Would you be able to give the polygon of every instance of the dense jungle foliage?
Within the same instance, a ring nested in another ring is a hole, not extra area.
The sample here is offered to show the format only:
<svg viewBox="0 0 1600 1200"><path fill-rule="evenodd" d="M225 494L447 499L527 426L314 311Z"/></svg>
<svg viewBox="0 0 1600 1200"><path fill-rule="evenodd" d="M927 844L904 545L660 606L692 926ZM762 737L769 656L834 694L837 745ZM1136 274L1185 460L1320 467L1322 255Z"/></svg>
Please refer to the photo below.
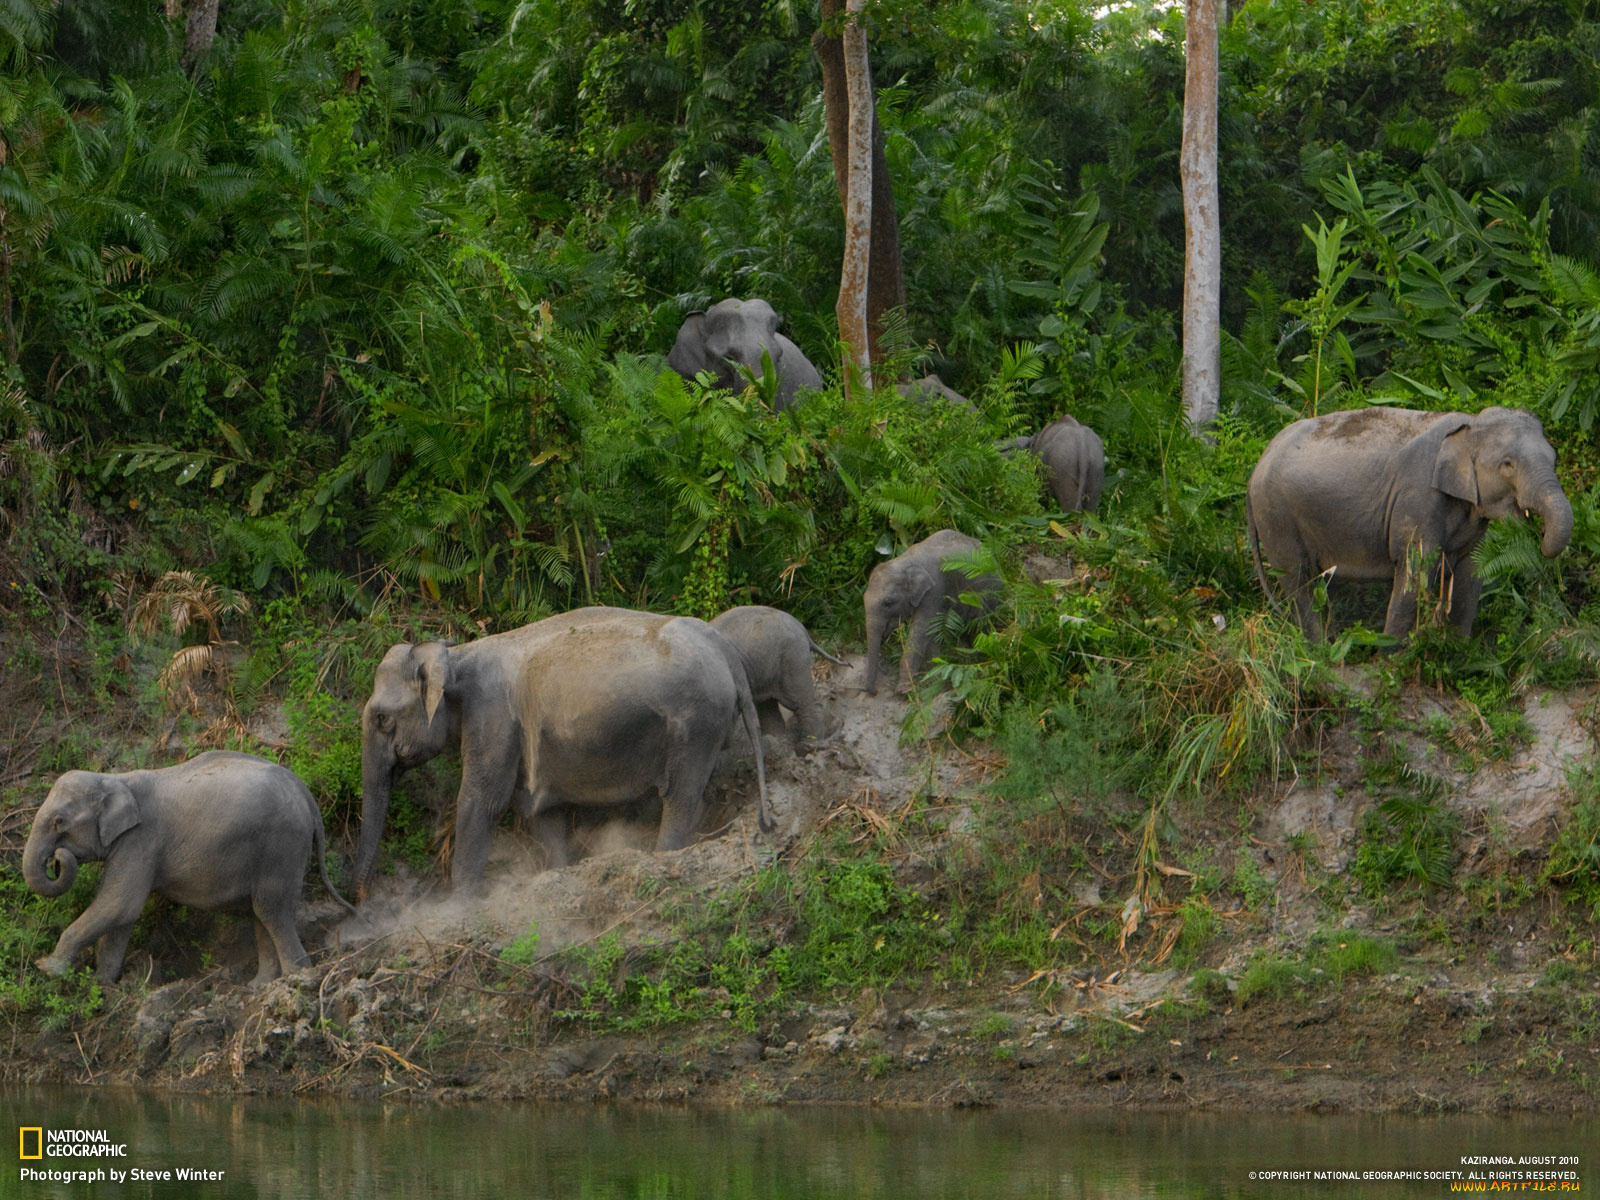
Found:
<svg viewBox="0 0 1600 1200"><path fill-rule="evenodd" d="M1177 393L1183 234L1177 167L1183 72L1182 11L1074 0L877 0L869 5L873 64L904 249L908 299L885 377L936 370L977 407L908 403L887 387L847 406L838 386L775 418L758 393L709 392L664 370L682 314L727 295L767 297L814 363L836 362L833 314L843 236L812 46L816 9L787 0L224 0L216 44L186 71L180 29L147 0L0 1L0 613L77 631L101 648L108 687L129 668L114 652L137 600L178 569L207 597L181 641L216 644L224 597L238 596L254 650L232 669L229 704L246 709L268 687L289 687L290 757L333 813L351 813L360 789L353 705L397 628L495 632L588 601L705 615L744 601L780 604L832 637L859 633L861 585L877 560L945 525L983 536L1011 584L1006 610L931 679L954 690L958 722L1001 739L1017 804L1046 818L1066 795L1139 797L1139 887L1151 890L1164 803L1283 768L1292 734L1329 695L1327 665L1380 640L1353 623L1331 647L1311 647L1263 608L1243 538L1243 485L1266 440L1292 418L1363 404L1534 410L1557 445L1577 520L1571 550L1547 563L1528 524L1496 525L1478 555L1487 586L1478 635L1466 643L1425 628L1385 670L1450 686L1490 716L1527 683L1594 677L1600 389L1600 10L1584 0L1249 0L1228 6L1220 93L1225 332L1222 418L1208 441L1187 436ZM993 446L1064 411L1096 427L1108 447L1107 496L1090 518L1047 513L1036 467ZM1597 846L1579 836L1551 877L1600 904Z"/></svg>

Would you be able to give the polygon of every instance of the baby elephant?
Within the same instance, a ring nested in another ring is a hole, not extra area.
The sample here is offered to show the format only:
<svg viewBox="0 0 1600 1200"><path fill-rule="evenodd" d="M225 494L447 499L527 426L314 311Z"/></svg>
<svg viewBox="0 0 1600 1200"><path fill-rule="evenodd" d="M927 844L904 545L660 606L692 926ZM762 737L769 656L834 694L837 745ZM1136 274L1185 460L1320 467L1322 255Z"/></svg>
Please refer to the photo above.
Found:
<svg viewBox="0 0 1600 1200"><path fill-rule="evenodd" d="M898 557L878 565L871 574L864 596L867 637L867 671L863 690L875 695L882 636L908 617L911 621L911 641L902 661L900 691L907 692L915 675L923 669L932 653L935 620L951 609L967 621L991 609L1000 597L1000 578L990 572L971 579L964 570L944 565L949 558L969 556L980 548L980 540L947 528L910 547ZM962 593L976 593L981 603L977 606L961 602Z"/></svg>
<svg viewBox="0 0 1600 1200"><path fill-rule="evenodd" d="M1084 511L1092 512L1097 506L1104 484L1105 455L1102 441L1093 430L1066 414L1030 438L1016 440L1016 447L1030 449L1045 465L1047 484L1062 512Z"/></svg>
<svg viewBox="0 0 1600 1200"><path fill-rule="evenodd" d="M53 952L35 964L52 977L66 974L83 948L98 938L96 979L109 983L118 977L132 930L151 892L203 910L248 901L254 916L258 961L257 984L310 962L296 931L296 910L308 856L315 856L324 886L354 914L355 910L333 889L324 864L324 832L320 811L305 784L291 770L252 755L212 750L173 767L114 774L72 770L58 778L35 818L23 855L23 873L32 890L47 897L61 896L72 886L81 860L102 860L106 863L96 898L62 934Z"/></svg>
<svg viewBox="0 0 1600 1200"><path fill-rule="evenodd" d="M783 728L779 704L794 712L797 722L794 738L797 747L826 736L826 723L814 689L811 672L811 657L813 652L841 666L846 664L819 648L801 622L792 615L767 606L754 605L732 608L712 620L709 625L735 646L740 653L764 730L772 733Z"/></svg>

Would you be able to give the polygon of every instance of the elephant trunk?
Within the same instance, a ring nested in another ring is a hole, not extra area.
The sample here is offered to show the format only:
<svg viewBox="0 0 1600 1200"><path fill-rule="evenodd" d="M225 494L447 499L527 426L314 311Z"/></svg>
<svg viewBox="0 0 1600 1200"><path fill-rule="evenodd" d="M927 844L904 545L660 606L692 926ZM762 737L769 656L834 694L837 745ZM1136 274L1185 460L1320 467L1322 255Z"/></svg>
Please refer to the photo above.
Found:
<svg viewBox="0 0 1600 1200"><path fill-rule="evenodd" d="M50 844L49 838L35 831L30 836L25 848L22 865L25 879L31 889L42 897L53 898L63 895L73 886L79 865L76 857L66 848ZM47 867L53 862L57 869L56 878L50 878Z"/></svg>
<svg viewBox="0 0 1600 1200"><path fill-rule="evenodd" d="M1546 480L1541 480L1534 490L1534 500L1527 506L1540 514L1544 524L1542 551L1545 557L1556 557L1566 548L1571 539L1573 524L1573 513L1570 503L1553 474Z"/></svg>
<svg viewBox="0 0 1600 1200"><path fill-rule="evenodd" d="M880 658L880 654L885 622L882 618L875 615L868 619L867 628L866 675L862 689L869 695L876 695Z"/></svg>
<svg viewBox="0 0 1600 1200"><path fill-rule="evenodd" d="M362 820L355 865L355 890L358 901L364 898L374 873L391 795L395 762L393 754L385 747L377 745L369 738L363 746L362 767L363 789Z"/></svg>

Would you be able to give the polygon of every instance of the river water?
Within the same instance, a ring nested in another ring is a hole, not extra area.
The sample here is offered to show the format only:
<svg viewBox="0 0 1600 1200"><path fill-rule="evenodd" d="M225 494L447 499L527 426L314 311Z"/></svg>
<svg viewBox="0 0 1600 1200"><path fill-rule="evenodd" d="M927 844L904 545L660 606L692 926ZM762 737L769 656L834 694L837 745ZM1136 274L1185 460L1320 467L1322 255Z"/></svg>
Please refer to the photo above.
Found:
<svg viewBox="0 0 1600 1200"><path fill-rule="evenodd" d="M1600 1118L1427 1118L896 1110L832 1107L693 1108L545 1106L508 1103L441 1106L180 1096L115 1090L1 1089L0 1197L39 1200L79 1196L387 1200L499 1197L605 1200L882 1198L886 1200L943 1200L956 1197L1097 1199L1363 1196L1366 1200L1459 1194L1468 1172L1521 1175L1517 1195L1558 1195L1599 1189ZM67 1158L50 1155L64 1134L127 1146L127 1157ZM49 1182L24 1172L112 1169L126 1173L126 1182ZM1465 1156L1584 1160L1494 1167L1462 1163ZM1456 1181L1438 1177L1389 1182L1359 1177L1368 1172L1461 1173ZM221 1178L182 1182L179 1169L221 1172ZM1269 1173L1330 1172L1322 1179L1269 1178ZM1573 1180L1533 1179L1546 1172L1573 1172ZM38 1143L46 1157L20 1161ZM36 1126L57 1140L21 1132Z"/></svg>

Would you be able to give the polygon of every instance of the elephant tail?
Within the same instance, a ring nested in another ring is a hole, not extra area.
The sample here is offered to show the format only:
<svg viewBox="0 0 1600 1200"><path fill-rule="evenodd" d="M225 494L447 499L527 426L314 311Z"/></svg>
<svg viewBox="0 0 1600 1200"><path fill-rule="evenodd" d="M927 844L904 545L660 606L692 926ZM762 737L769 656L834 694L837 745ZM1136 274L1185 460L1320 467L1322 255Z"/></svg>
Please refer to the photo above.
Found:
<svg viewBox="0 0 1600 1200"><path fill-rule="evenodd" d="M1278 616L1286 621L1292 620L1280 603L1274 593L1266 574L1261 553L1259 532L1254 517L1250 496L1247 489L1246 496L1247 530L1257 582L1267 603Z"/></svg>
<svg viewBox="0 0 1600 1200"><path fill-rule="evenodd" d="M759 717L747 677L740 663L735 672L738 702L745 728L754 749L757 770L759 795L758 824L762 834L771 834L776 827L765 782L764 763Z"/></svg>
<svg viewBox="0 0 1600 1200"><path fill-rule="evenodd" d="M360 912L336 890L327 872L325 831L321 811L310 791L306 789L305 796L312 812L313 824L314 852L321 880L329 893L354 916L361 918Z"/></svg>
<svg viewBox="0 0 1600 1200"><path fill-rule="evenodd" d="M808 633L807 638L811 652L839 666L848 666L849 664L825 651Z"/></svg>

